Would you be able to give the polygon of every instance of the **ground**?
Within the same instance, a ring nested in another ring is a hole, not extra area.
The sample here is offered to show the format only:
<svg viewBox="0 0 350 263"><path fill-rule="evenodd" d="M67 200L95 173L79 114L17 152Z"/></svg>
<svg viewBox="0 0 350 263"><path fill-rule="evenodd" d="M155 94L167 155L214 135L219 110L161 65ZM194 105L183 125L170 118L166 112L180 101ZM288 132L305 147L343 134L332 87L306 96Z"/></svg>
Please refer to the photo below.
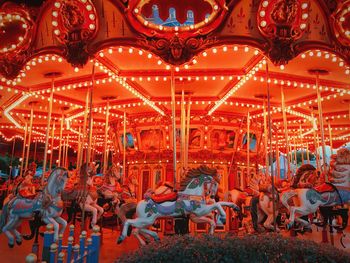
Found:
<svg viewBox="0 0 350 263"><path fill-rule="evenodd" d="M100 262L105 263L113 262L121 255L129 251L137 249L138 245L136 239L132 236L126 239L122 244L118 245L116 244L116 240L119 235L119 231L115 229L107 229L103 228L103 242L101 246ZM0 247L1 263L20 263L24 262L26 255L31 252L31 248L33 241L24 241L20 247L16 246L11 250L7 245L7 241L6 236L2 234L0 237ZM348 228L345 235L344 241L346 248L342 248L340 241L341 234L334 234L335 246L344 250L350 253L350 228ZM298 238L308 239L313 240L318 243L321 243L322 239L321 229L314 227L312 234L308 233L303 235L298 235ZM282 230L282 235L289 236L289 232L283 232ZM40 242L40 246L42 249L42 245ZM78 223L76 227L79 227Z"/></svg>

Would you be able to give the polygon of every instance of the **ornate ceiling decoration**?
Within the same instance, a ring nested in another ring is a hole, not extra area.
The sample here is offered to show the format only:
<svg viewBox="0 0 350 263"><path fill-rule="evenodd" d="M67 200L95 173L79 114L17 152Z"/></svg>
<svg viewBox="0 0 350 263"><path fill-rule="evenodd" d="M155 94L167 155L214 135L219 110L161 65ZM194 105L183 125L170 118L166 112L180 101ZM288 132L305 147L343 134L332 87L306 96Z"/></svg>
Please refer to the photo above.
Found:
<svg viewBox="0 0 350 263"><path fill-rule="evenodd" d="M65 44L67 61L69 61L73 66L77 66L79 67L85 65L90 56L86 48L89 41L93 39L98 29L98 20L95 8L93 4L90 0L59 0L54 3L52 11L52 18L53 32L61 44Z"/></svg>

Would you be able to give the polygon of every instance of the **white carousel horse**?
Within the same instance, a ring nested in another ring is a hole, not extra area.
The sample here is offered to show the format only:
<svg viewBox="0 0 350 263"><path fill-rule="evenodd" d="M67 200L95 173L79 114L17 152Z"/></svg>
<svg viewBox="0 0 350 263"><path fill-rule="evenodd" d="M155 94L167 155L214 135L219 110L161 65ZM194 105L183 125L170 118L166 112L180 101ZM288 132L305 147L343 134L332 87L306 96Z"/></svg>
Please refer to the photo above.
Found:
<svg viewBox="0 0 350 263"><path fill-rule="evenodd" d="M144 199L149 199L152 195L157 196L162 196L162 198L166 198L167 195L171 195L173 192L174 188L172 183L168 182L160 182L155 190L151 189L147 190L144 196ZM213 213L208 213L210 214L199 217L194 214L190 214L190 220L195 223L206 223L210 225L209 232L210 234L214 234L214 233L216 226L216 222L215 222ZM149 241L148 236L145 235L145 233L139 231L136 227L133 231L133 235L137 238L141 245L146 245L145 241L141 238L140 234L145 237L148 243ZM208 194L211 195L215 195L216 191L217 191L216 187L218 186L214 185L209 194L209 191Z"/></svg>
<svg viewBox="0 0 350 263"><path fill-rule="evenodd" d="M334 164L334 169L329 174L330 180L334 184L325 183L313 188L302 188L284 192L281 198L282 203L289 209L290 213L289 223L287 224L287 228L291 228L296 220L298 222L305 226L309 226L309 223L299 217L315 213L320 206L329 206L340 205L350 203L350 151L345 148L337 151L336 164ZM297 204L290 206L288 202L292 197L296 197L298 201Z"/></svg>
<svg viewBox="0 0 350 263"><path fill-rule="evenodd" d="M121 205L117 210L116 213L123 223L127 220L127 218L135 213L137 204L136 193L138 185L138 181L136 176L134 174L130 174L128 178L126 178L125 182L121 187L122 189L120 195L119 193L119 198Z"/></svg>
<svg viewBox="0 0 350 263"><path fill-rule="evenodd" d="M63 233L66 227L67 223L61 216L63 209L63 203L61 199L61 193L65 186L68 174L66 169L62 168L57 168L52 171L42 192L32 199L23 198L22 196L18 195L5 204L0 219L0 233L3 232L8 238L8 245L13 248L14 244L14 237L16 238L16 242L19 246L22 242L22 236L16 229L21 223L22 219L28 219L32 218L35 212L39 212L42 216L42 220L47 224L53 224L54 228L54 239L58 240L59 233ZM58 228L60 224L62 227Z"/></svg>
<svg viewBox="0 0 350 263"><path fill-rule="evenodd" d="M157 242L159 239L157 233L146 228L152 225L158 217L173 217L182 216L190 214L194 214L199 217L209 214L211 211L218 210L222 221L226 222L226 214L222 206L227 206L237 210L240 210L235 204L228 202L219 202L209 205L205 203L205 198L210 191L218 188L220 178L217 174L216 169L212 169L206 166L200 166L199 168L190 170L181 182L180 191L174 193L166 199L161 198L158 200L154 197L140 201L137 205L136 211L137 215L137 219L128 219L125 223L121 234L117 241L119 245L126 237L129 226L132 226L136 228L141 232L152 236ZM205 192L205 188L210 190L206 191Z"/></svg>

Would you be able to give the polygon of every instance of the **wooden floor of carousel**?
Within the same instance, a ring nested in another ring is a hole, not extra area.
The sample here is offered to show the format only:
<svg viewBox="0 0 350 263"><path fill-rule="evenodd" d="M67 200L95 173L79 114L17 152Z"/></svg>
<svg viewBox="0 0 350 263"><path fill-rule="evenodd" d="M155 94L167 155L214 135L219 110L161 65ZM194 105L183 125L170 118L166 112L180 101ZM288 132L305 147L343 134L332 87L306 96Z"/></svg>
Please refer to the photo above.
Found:
<svg viewBox="0 0 350 263"><path fill-rule="evenodd" d="M110 226L102 228L102 240L100 258L100 262L106 263L113 262L123 254L134 250L139 247L138 242L134 236L132 235L119 245L116 244L116 240L119 235L120 231L115 227L112 228ZM7 239L5 235L1 233L0 238L0 263L17 263L24 262L27 255L31 252L33 240L27 241L24 240L21 246L16 245L12 249L7 246ZM350 253L350 227L348 227L345 232L345 236L343 239L343 244L347 247L345 248L342 246L340 241L342 234L334 233L334 246ZM313 226L313 230L312 233L298 234L297 238L312 240L318 243L322 243L322 233L320 228ZM77 222L75 225L75 240L77 240L80 232L80 227L81 223ZM25 221L20 230L24 233L29 233L29 225ZM290 232L285 230L281 230L280 234L284 236L290 236ZM39 237L39 251L42 251L42 246L43 238ZM67 226L67 230L65 231L64 240L67 240L69 230ZM91 229L87 231L89 237L92 231ZM327 233L328 239L330 243L329 233ZM243 235L243 232L239 232L238 235ZM158 234L162 239L162 233ZM44 232L44 229L40 230Z"/></svg>

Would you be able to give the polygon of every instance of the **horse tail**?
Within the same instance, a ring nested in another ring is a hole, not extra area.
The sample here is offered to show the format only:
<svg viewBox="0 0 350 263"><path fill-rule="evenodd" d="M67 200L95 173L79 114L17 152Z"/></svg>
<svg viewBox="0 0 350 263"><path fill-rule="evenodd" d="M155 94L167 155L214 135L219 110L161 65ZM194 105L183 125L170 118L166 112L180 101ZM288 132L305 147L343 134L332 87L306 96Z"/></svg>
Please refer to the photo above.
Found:
<svg viewBox="0 0 350 263"><path fill-rule="evenodd" d="M281 203L289 210L290 205L288 204L288 200L297 195L296 191L285 191L287 192L283 192L281 196Z"/></svg>
<svg viewBox="0 0 350 263"><path fill-rule="evenodd" d="M2 232L2 230L5 225L7 221L8 213L8 203L6 203L3 207L2 212L0 218L0 235Z"/></svg>

